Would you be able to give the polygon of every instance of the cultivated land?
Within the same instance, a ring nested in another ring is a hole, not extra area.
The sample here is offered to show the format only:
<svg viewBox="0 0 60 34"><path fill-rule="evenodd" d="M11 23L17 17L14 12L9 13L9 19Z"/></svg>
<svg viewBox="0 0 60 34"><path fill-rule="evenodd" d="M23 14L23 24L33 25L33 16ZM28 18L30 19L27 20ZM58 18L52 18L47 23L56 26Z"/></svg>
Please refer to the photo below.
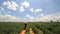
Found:
<svg viewBox="0 0 60 34"><path fill-rule="evenodd" d="M60 22L30 22L26 23L22 22L0 22L0 34L60 34ZM27 24L26 28L25 25L25 24Z"/></svg>

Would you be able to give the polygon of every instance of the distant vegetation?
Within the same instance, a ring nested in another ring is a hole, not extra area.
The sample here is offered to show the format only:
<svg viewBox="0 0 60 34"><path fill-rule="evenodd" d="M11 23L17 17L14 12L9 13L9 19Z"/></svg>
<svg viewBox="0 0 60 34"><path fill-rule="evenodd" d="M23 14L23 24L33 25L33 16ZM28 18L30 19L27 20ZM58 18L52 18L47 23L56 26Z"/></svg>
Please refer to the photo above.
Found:
<svg viewBox="0 0 60 34"><path fill-rule="evenodd" d="M51 22L53 23L49 22L28 22L27 24L26 31L27 29L26 34L29 34L29 29L31 26L35 34L40 34L41 32L40 31L44 32L42 33L45 34L60 34L60 22ZM25 26L24 24L26 23L22 22L0 22L0 34L19 34L21 31Z"/></svg>

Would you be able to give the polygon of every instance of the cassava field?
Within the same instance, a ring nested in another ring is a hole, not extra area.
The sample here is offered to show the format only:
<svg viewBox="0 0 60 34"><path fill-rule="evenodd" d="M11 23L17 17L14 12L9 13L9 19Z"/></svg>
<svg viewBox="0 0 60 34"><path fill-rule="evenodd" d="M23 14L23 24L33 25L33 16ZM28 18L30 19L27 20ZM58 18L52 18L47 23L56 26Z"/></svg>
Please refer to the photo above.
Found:
<svg viewBox="0 0 60 34"><path fill-rule="evenodd" d="M60 34L60 22L30 22L26 23L22 22L0 22L0 34Z"/></svg>

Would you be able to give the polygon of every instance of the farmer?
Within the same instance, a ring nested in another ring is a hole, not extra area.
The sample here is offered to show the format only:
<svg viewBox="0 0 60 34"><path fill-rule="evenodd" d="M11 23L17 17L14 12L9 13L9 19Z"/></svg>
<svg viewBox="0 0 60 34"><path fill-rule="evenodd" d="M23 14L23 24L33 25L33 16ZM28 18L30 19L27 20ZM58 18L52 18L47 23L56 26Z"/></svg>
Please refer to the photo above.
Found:
<svg viewBox="0 0 60 34"><path fill-rule="evenodd" d="M24 29L26 29L27 25L27 22L25 22L25 24L23 25L25 25Z"/></svg>

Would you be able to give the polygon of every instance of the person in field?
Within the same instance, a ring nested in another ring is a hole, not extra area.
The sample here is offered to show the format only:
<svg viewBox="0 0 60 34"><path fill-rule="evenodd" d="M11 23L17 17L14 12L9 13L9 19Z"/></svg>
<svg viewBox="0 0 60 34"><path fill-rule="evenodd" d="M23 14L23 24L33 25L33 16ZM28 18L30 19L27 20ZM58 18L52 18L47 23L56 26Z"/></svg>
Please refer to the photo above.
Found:
<svg viewBox="0 0 60 34"><path fill-rule="evenodd" d="M25 25L24 29L26 29L27 25L27 22L25 22L25 24L23 25Z"/></svg>

